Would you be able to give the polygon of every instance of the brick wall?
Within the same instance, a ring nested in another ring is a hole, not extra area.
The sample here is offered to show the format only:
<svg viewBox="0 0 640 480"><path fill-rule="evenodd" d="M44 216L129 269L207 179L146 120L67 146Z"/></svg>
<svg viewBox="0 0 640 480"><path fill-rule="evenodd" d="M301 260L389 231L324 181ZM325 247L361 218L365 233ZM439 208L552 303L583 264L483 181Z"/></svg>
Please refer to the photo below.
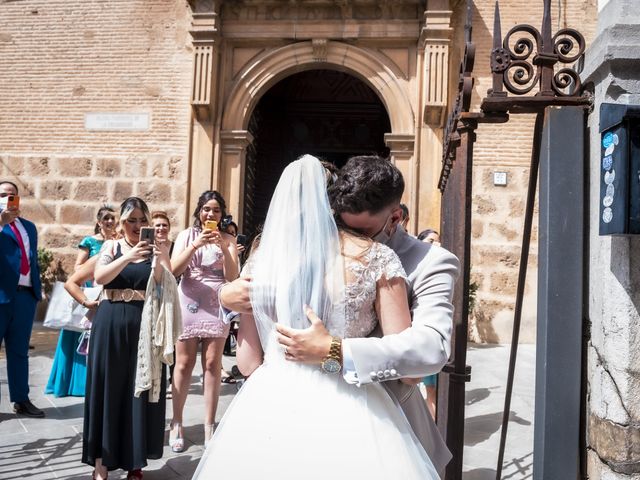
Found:
<svg viewBox="0 0 640 480"><path fill-rule="evenodd" d="M95 212L104 201L117 204L128 195L137 194L149 201L151 208L164 208L172 214L174 232L182 228L187 217L185 201L187 191L192 53L189 33L190 9L186 0L42 0L0 2L0 177L15 180L23 189L23 213L38 223L43 245L53 248L68 265L74 256L79 239L92 231ZM510 339L533 124L533 116L517 115L506 125L480 126L475 150L472 249L472 277L479 283L474 339L493 343ZM492 35L494 0L475 0L473 37L476 44L474 111L490 86L489 63ZM553 30L567 26L579 28L589 41L594 35L597 13L596 0L563 0L552 2ZM151 115L151 129L143 132L100 132L84 130L84 114L92 112L145 112ZM542 1L501 0L503 33L518 23L541 24ZM535 231L523 319L523 341L534 340L537 251ZM455 35L452 51L451 95L455 93L464 22L463 1L458 1L454 18ZM493 171L506 171L509 184L498 188L491 183Z"/></svg>
<svg viewBox="0 0 640 480"><path fill-rule="evenodd" d="M92 233L97 210L105 201L116 206L129 195L138 195L148 201L150 207L170 211L176 232L183 227L187 186L192 58L189 32L190 11L186 0L123 0L119 1L41 0L0 3L0 177L15 181L21 189L23 215L38 224L42 245L53 249L68 266L75 256L77 243L84 235ZM146 112L151 118L149 131L87 131L84 126L85 113Z"/></svg>
<svg viewBox="0 0 640 480"><path fill-rule="evenodd" d="M474 154L472 252L472 278L479 286L472 328L472 339L483 342L510 342L522 236L534 120L534 115L512 115L508 123L499 125L481 125L478 129ZM478 112L481 100L491 86L489 59L493 39L492 34L495 1L491 0L475 0L473 38L476 45L474 76L476 80L471 110ZM588 44L594 37L597 19L597 0L562 0L552 2L552 31L567 27L578 29L585 37ZM536 208L522 321L521 340L528 343L535 340L537 269L537 205ZM500 0L503 36L516 24L527 23L539 29L542 21L542 1ZM464 2L459 2L455 17L454 66L459 65L460 53L463 44ZM493 173L497 171L508 173L508 186L493 186ZM454 94L457 86L452 83L451 89Z"/></svg>

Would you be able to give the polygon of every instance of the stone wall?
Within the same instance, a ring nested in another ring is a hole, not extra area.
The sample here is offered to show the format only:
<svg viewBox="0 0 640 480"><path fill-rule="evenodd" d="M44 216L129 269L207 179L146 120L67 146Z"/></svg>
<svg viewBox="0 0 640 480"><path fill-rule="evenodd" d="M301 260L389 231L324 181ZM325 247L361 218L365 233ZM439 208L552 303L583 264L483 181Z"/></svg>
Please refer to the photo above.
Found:
<svg viewBox="0 0 640 480"><path fill-rule="evenodd" d="M601 158L600 107L603 102L640 106L640 11L636 0L611 0L602 3L598 21L598 36L587 53L583 81L591 85L594 93L594 107L588 122L590 141L590 171L588 313L591 326L588 348L588 423L587 427L588 455L588 474L590 479L622 480L640 478L640 242L638 236L599 236ZM613 185L618 190L620 179Z"/></svg>
<svg viewBox="0 0 640 480"><path fill-rule="evenodd" d="M498 343L511 341L514 308L530 162L532 135L535 117L531 115L512 115L507 124L479 125L474 153L471 277L478 285L475 313L472 322L471 339L479 342ZM475 0L472 38L476 46L474 73L475 81L471 111L479 111L480 102L491 85L489 61L493 38L493 22L495 2L491 0ZM552 16L554 32L558 29L568 27L579 29L589 44L594 37L597 14L597 0L565 0L552 3ZM537 208L536 204L534 224L522 317L521 342L535 342L537 279ZM500 0L503 36L515 25L525 23L541 28L543 2L523 2L519 0ZM452 66L459 65L461 47L464 43L463 30L465 1L457 4ZM507 172L507 186L494 186L493 172ZM453 83L450 88L453 95L458 89ZM451 75L452 81L457 81L457 75Z"/></svg>
<svg viewBox="0 0 640 480"><path fill-rule="evenodd" d="M97 210L105 202L116 206L129 195L138 195L148 201L150 208L168 210L176 231L183 227L186 216L185 198L187 190L192 59L189 29L191 13L186 0L88 1L48 0L44 1L0 2L0 177L15 181L21 189L23 215L37 224L41 237L41 245L53 249L67 268L75 256L77 243L84 235L92 233ZM145 131L94 131L85 129L85 113L124 113L149 113L151 127Z"/></svg>

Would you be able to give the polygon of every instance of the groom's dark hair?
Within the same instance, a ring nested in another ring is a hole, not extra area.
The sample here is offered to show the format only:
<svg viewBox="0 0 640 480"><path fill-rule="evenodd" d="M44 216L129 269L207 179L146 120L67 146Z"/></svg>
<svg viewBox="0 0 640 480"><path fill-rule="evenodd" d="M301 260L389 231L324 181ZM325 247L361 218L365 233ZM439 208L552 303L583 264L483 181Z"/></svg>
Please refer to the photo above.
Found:
<svg viewBox="0 0 640 480"><path fill-rule="evenodd" d="M395 202L399 202L404 190L404 182L401 172L387 159L376 156L356 156L349 159L339 172L337 178L328 190L331 206L336 215L344 212L357 214L364 212L377 213Z"/></svg>

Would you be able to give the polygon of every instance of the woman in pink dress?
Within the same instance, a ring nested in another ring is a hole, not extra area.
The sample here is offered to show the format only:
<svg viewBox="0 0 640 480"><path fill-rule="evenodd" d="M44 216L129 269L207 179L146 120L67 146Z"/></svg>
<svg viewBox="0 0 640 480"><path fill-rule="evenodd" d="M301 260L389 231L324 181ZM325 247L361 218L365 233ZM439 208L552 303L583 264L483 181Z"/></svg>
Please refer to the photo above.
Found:
<svg viewBox="0 0 640 480"><path fill-rule="evenodd" d="M183 332L176 346L176 359L172 385L173 414L169 443L174 452L182 452L185 446L182 425L183 412L200 343L204 378L205 415L204 422L204 439L206 444L213 432L221 379L222 354L229 327L219 316L218 288L222 283L236 279L239 272L238 254L234 237L218 230L218 226L225 215L225 201L217 191L207 191L200 195L194 214L194 226L180 232L176 240L171 261L173 273L177 276L183 275L179 285L179 298L182 310Z"/></svg>

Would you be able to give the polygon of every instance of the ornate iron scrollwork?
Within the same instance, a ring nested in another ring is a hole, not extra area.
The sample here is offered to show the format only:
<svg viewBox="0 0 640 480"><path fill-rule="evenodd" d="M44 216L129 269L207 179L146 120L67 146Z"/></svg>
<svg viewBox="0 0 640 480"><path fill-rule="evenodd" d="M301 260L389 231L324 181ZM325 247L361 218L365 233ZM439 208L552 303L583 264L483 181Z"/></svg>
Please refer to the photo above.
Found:
<svg viewBox="0 0 640 480"><path fill-rule="evenodd" d="M541 30L526 24L517 25L510 30L502 40L499 5L496 1L494 25L494 45L491 54L491 69L493 76L493 88L488 92L487 105L496 106L498 110L504 109L499 105L514 105L519 103L507 96L507 92L520 96L528 94L537 88L536 97L547 97L580 98L579 104L583 102L579 76L570 66L583 55L585 48L585 40L581 33L574 29L566 28L559 30L555 35L551 36L550 0L544 0L544 16ZM537 99L537 104L540 108L544 103ZM524 98L521 103L526 104Z"/></svg>

